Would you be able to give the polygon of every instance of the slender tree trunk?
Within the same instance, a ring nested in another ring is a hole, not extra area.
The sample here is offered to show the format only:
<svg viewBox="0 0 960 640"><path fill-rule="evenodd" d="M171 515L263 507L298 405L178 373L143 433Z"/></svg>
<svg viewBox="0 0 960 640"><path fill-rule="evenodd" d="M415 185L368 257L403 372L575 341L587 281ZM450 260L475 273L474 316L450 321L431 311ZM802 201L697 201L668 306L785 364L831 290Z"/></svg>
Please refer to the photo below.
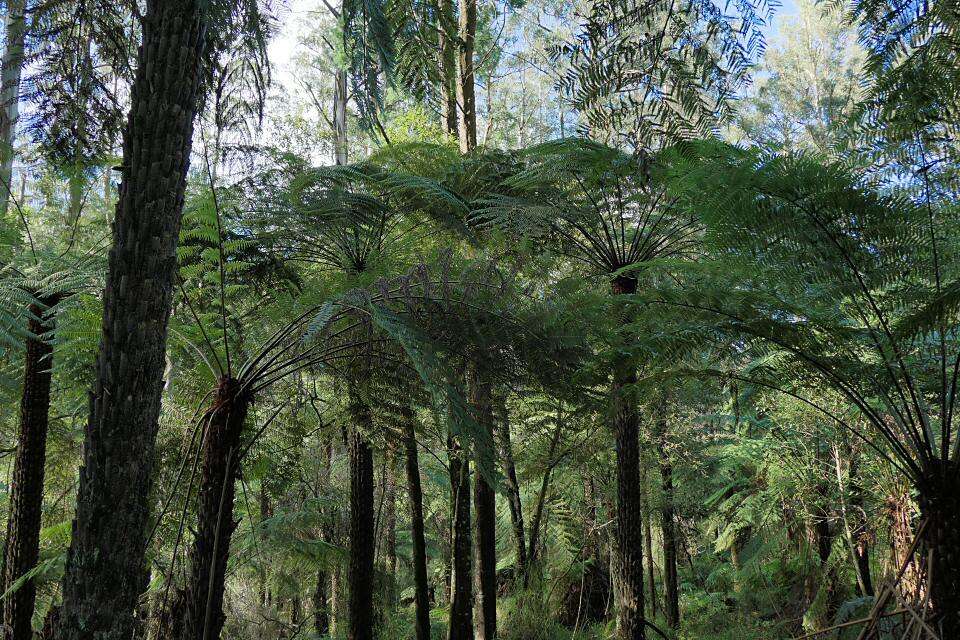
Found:
<svg viewBox="0 0 960 640"><path fill-rule="evenodd" d="M423 495L421 483L417 444L415 435L413 410L408 406L404 406L403 411L407 482L411 514L411 520L413 555L412 559L414 578L416 617L415 615L416 640L430 640L430 609L423 509Z"/></svg>
<svg viewBox="0 0 960 640"><path fill-rule="evenodd" d="M444 129L451 136L458 137L458 113L456 81L457 71L457 52L456 39L457 25L453 5L453 0L439 0L438 6L440 62L440 70L442 81L441 93L443 104L443 111L442 116Z"/></svg>
<svg viewBox="0 0 960 640"><path fill-rule="evenodd" d="M373 609L375 540L374 529L375 523L373 453L368 437L372 427L372 415L364 400L351 389L350 398L350 411L354 426L349 436L350 474L350 508L349 543L350 553L348 573L349 596L348 605L348 640L373 640L375 618Z"/></svg>
<svg viewBox="0 0 960 640"><path fill-rule="evenodd" d="M396 453L391 450L386 453L385 478L385 544L386 601L384 610L392 612L396 602L396 571L397 567L396 542L397 521L396 514L396 488L397 482Z"/></svg>
<svg viewBox="0 0 960 640"><path fill-rule="evenodd" d="M918 487L921 520L927 520L919 552L922 556L931 558L933 566L927 567L929 595L932 612L932 626L938 630L941 638L960 638L960 462L937 460L934 468Z"/></svg>
<svg viewBox="0 0 960 640"><path fill-rule="evenodd" d="M529 586L529 574L538 571L539 542L542 520L548 495L550 479L555 463L554 459L562 431L562 419L558 414L558 421L552 437L548 454L548 465L543 475L538 493L534 514L530 528L529 548L527 553L528 565L528 571L524 578L524 587Z"/></svg>
<svg viewBox="0 0 960 640"><path fill-rule="evenodd" d="M11 588L16 580L35 567L38 560L42 510L46 447L51 385L51 372L53 351L49 338L54 330L54 319L44 320L44 313L58 300L48 299L39 304L30 304L28 327L30 335L26 341L24 374L20 410L20 425L11 488L8 529L4 562L3 590ZM31 623L36 597L36 585L31 579L5 599L3 615L4 640L30 640L32 633Z"/></svg>
<svg viewBox="0 0 960 640"><path fill-rule="evenodd" d="M324 570L318 570L317 577L313 598L314 630L317 636L323 636L328 634L330 630L330 624L327 599L327 589L328 575Z"/></svg>
<svg viewBox="0 0 960 640"><path fill-rule="evenodd" d="M335 164L344 166L348 161L347 107L348 94L347 73L345 69L337 69L334 75L333 113Z"/></svg>
<svg viewBox="0 0 960 640"><path fill-rule="evenodd" d="M335 637L342 626L343 596L343 587L342 570L339 566L335 566L330 576L330 634Z"/></svg>
<svg viewBox="0 0 960 640"><path fill-rule="evenodd" d="M619 574L617 640L645 640L643 553L642 540L642 505L639 468L639 419L633 387L637 382L636 368L631 359L618 355L613 365L613 385L611 391L613 406L613 427L617 460L616 542L619 553ZM611 283L614 296L636 293L636 280L619 276Z"/></svg>
<svg viewBox="0 0 960 640"><path fill-rule="evenodd" d="M527 566L526 538L520 490L513 454L508 410L504 406L504 414L498 430L500 437L499 447L505 480L505 485L510 511L512 527L516 550L516 575L519 580L525 575Z"/></svg>
<svg viewBox="0 0 960 640"><path fill-rule="evenodd" d="M643 520L643 536L646 559L647 578L649 589L648 604L651 618L655 618L657 614L655 572L652 539L651 513L649 495L649 484L647 476L647 466L644 460L641 460L641 481Z"/></svg>
<svg viewBox="0 0 960 640"><path fill-rule="evenodd" d="M469 391L471 409L479 428L474 454L476 473L474 484L474 494L476 517L476 586L477 610L475 618L477 637L481 640L494 640L496 636L496 599L497 595L496 558L496 512L494 480L495 476L495 452L491 384L488 373L479 365L473 365L470 372Z"/></svg>
<svg viewBox="0 0 960 640"><path fill-rule="evenodd" d="M666 454L662 452L659 466L662 485L661 527L663 542L664 605L664 609L667 623L670 628L675 629L679 628L680 621L678 576L677 569L677 540L675 524L673 478L672 464Z"/></svg>
<svg viewBox="0 0 960 640"><path fill-rule="evenodd" d="M459 131L460 151L467 154L477 146L477 123L475 85L474 52L477 23L477 0L459 0L460 13L459 18L459 37L457 99L460 108Z"/></svg>
<svg viewBox="0 0 960 640"><path fill-rule="evenodd" d="M450 591L450 608L448 640L473 640L473 613L471 519L471 489L469 460L455 443L452 451L451 466L451 475L456 474L453 482L452 537L452 549Z"/></svg>
<svg viewBox="0 0 960 640"><path fill-rule="evenodd" d="M195 116L199 107L205 41L204 4L194 0L150 0L147 7L135 81L131 91L131 107L124 133L123 171L105 291L102 336L86 434L73 531L63 582L61 640L126 640L134 633L136 601L145 589L144 560L163 367L177 245Z"/></svg>
<svg viewBox="0 0 960 640"><path fill-rule="evenodd" d="M225 580L231 538L237 524L234 520L234 506L235 488L241 456L241 436L251 398L241 391L239 382L228 377L220 381L213 405L205 417L205 430L202 448L198 497L197 528L190 554L190 574L187 586L183 640L214 640L219 638L225 619L223 611Z"/></svg>
<svg viewBox="0 0 960 640"><path fill-rule="evenodd" d="M25 10L25 0L7 0L7 14L5 22L5 40L6 46L2 59L0 73L0 219L5 218L9 205L9 200L13 196L12 173L16 127L19 111L20 84L24 60L24 44L26 31Z"/></svg>

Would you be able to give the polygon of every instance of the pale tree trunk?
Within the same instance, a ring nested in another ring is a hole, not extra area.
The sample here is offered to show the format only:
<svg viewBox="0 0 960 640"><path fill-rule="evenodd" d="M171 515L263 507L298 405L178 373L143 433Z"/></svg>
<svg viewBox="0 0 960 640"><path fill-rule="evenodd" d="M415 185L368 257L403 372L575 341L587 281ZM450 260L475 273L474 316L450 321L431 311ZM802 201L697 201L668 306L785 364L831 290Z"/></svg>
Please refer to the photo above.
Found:
<svg viewBox="0 0 960 640"><path fill-rule="evenodd" d="M459 35L457 100L460 108L459 131L459 140L461 153L467 153L473 150L477 144L477 123L475 85L474 50L477 25L477 0L459 0L460 13L459 18Z"/></svg>
<svg viewBox="0 0 960 640"><path fill-rule="evenodd" d="M14 154L16 124L19 114L20 85L24 59L24 45L26 32L25 7L25 0L7 0L7 14L5 22L5 39L6 47L3 54L0 72L0 219L6 216L10 200L13 196L12 173Z"/></svg>
<svg viewBox="0 0 960 640"><path fill-rule="evenodd" d="M335 165L345 165L348 161L347 109L348 92L347 73L345 69L337 69L334 75L333 113Z"/></svg>

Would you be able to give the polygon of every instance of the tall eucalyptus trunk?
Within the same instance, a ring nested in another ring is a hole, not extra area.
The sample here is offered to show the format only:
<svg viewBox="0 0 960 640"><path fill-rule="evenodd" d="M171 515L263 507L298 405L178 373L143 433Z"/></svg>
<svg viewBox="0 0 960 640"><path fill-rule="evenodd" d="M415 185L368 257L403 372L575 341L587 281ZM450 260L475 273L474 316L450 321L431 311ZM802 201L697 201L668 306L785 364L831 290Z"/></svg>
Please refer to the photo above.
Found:
<svg viewBox="0 0 960 640"><path fill-rule="evenodd" d="M348 98L347 71L343 69L337 69L334 74L333 114L335 165L346 165L348 160L347 102Z"/></svg>
<svg viewBox="0 0 960 640"><path fill-rule="evenodd" d="M415 434L413 409L406 405L402 410L408 494L410 506L413 555L412 560L414 579L415 617L416 640L430 640L430 606L428 584L427 563L424 527L423 500L418 454L418 448Z"/></svg>
<svg viewBox="0 0 960 640"><path fill-rule="evenodd" d="M251 399L242 389L239 382L230 378L222 378L219 384L211 407L205 416L197 504L197 528L189 555L190 572L185 594L186 600L182 640L213 640L219 638L225 619L223 609L226 571L232 534L237 524L234 520L235 487L242 455L241 437Z"/></svg>
<svg viewBox="0 0 960 640"><path fill-rule="evenodd" d="M177 246L195 117L201 102L201 84L205 60L206 4L197 0L148 0L136 73L130 96L131 106L124 132L122 175L104 296L102 335L86 432L73 532L63 583L63 605L61 613L61 640L127 640L135 633L135 611L140 594L146 589L145 556L156 437L162 387L162 376Z"/></svg>
<svg viewBox="0 0 960 640"><path fill-rule="evenodd" d="M7 13L5 21L5 46L0 69L0 218L4 218L8 210L10 200L13 196L12 175L16 127L19 114L19 103L21 79L24 62L24 47L27 28L25 16L25 0L7 0Z"/></svg>
<svg viewBox="0 0 960 640"><path fill-rule="evenodd" d="M50 401L53 349L49 340L54 330L54 318L44 318L48 308L57 303L57 298L49 298L30 305L24 364L23 388L21 397L19 431L12 479L2 587L5 591L37 564L39 553L47 435ZM3 611L4 640L30 640L32 633L31 623L36 597L36 586L33 580L29 580L5 599Z"/></svg>
<svg viewBox="0 0 960 640"><path fill-rule="evenodd" d="M636 365L629 357L617 355L613 365L613 383L611 391L613 407L613 429L617 460L616 468L617 492L615 537L618 554L618 597L617 640L645 640L644 593L642 530L643 519L639 464L639 417L633 388L637 381ZM637 287L637 280L621 276L612 281L613 296L635 294Z"/></svg>
<svg viewBox="0 0 960 640"><path fill-rule="evenodd" d="M313 621L314 631L317 636L323 636L328 634L330 630L330 620L327 599L327 592L328 576L325 570L320 569L317 573L316 583L313 594Z"/></svg>
<svg viewBox="0 0 960 640"><path fill-rule="evenodd" d="M348 625L347 636L349 640L372 640L375 636L375 617L373 613L375 578L374 562L376 549L375 526L373 452L369 437L373 427L370 408L355 388L350 387L350 413L353 424L349 434L350 491L348 591Z"/></svg>
<svg viewBox="0 0 960 640"><path fill-rule="evenodd" d="M456 82L457 72L457 23L454 11L453 0L438 0L439 42L439 61L441 81L441 95L443 104L441 116L445 131L450 135L455 137L459 136L458 127L458 111Z"/></svg>
<svg viewBox="0 0 960 640"><path fill-rule="evenodd" d="M459 108L459 143L462 154L473 150L477 144L477 122L475 84L475 69L474 54L477 25L477 0L459 0L459 35L457 93L457 100Z"/></svg>
<svg viewBox="0 0 960 640"><path fill-rule="evenodd" d="M497 595L496 556L495 449L493 433L492 390L489 374L481 365L477 364L471 367L469 383L469 398L472 412L479 428L474 449L476 476L474 482L474 493L476 524L475 542L476 546L476 609L475 620L476 636L481 640L494 640L496 636L496 599Z"/></svg>

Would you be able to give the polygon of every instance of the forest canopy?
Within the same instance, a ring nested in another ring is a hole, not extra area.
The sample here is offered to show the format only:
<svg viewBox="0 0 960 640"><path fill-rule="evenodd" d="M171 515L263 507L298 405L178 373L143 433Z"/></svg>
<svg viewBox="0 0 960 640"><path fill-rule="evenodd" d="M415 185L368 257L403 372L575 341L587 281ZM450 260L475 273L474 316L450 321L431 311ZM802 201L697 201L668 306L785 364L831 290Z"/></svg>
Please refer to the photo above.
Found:
<svg viewBox="0 0 960 640"><path fill-rule="evenodd" d="M0 109L0 518L5 522L0 567L1 640L770 640L954 640L960 637L960 16L958 1L676 0L2 0Z"/></svg>

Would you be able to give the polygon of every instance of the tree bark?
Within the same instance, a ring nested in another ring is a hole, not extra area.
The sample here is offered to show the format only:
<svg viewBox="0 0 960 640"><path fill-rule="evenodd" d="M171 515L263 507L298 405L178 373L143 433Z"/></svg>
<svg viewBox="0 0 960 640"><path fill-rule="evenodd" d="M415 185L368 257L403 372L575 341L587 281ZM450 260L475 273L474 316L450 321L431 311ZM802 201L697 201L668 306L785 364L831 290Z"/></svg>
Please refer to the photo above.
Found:
<svg viewBox="0 0 960 640"><path fill-rule="evenodd" d="M406 472L411 513L411 520L413 555L412 560L414 576L415 598L415 624L417 640L430 640L430 609L423 509L423 497L418 456L418 448L415 435L413 410L406 405L402 410L405 431L404 436L406 459Z"/></svg>
<svg viewBox="0 0 960 640"><path fill-rule="evenodd" d="M516 550L516 576L521 579L525 574L527 566L526 537L520 489L513 455L510 429L509 414L504 406L504 414L498 430L499 436L499 448L501 461L505 478L505 485L511 517L511 522Z"/></svg>
<svg viewBox="0 0 960 640"><path fill-rule="evenodd" d="M15 581L36 566L39 554L47 434L49 414L53 349L48 339L54 330L54 319L43 320L46 312L58 299L47 299L29 306L28 336L25 347L23 387L20 408L20 425L12 480L2 586L4 591L12 587ZM31 579L5 599L3 612L4 640L30 640L32 633L31 623L36 597L36 585Z"/></svg>
<svg viewBox="0 0 960 640"><path fill-rule="evenodd" d="M934 467L918 486L921 520L927 520L919 551L922 558L932 558L932 566L927 567L929 595L932 612L931 624L943 639L960 637L960 462L936 460Z"/></svg>
<svg viewBox="0 0 960 640"><path fill-rule="evenodd" d="M648 604L651 618L655 618L657 614L655 572L652 539L651 513L649 495L649 485L647 475L647 466L644 460L641 460L641 492L643 519L643 536L647 566L647 578L649 589Z"/></svg>
<svg viewBox="0 0 960 640"><path fill-rule="evenodd" d="M392 612L396 602L396 571L397 567L396 542L397 521L396 514L396 490L397 480L396 455L394 451L388 450L386 454L385 475L385 486L384 507L386 512L385 517L385 565L386 583L385 612Z"/></svg>
<svg viewBox="0 0 960 640"><path fill-rule="evenodd" d="M205 433L202 447L197 516L197 529L190 553L190 574L186 590L185 620L183 626L183 640L214 640L219 638L225 620L223 609L226 570L232 534L237 524L233 519L235 490L241 454L241 437L251 399L242 392L238 381L224 377L220 382L212 405L205 417Z"/></svg>
<svg viewBox="0 0 960 640"><path fill-rule="evenodd" d="M637 380L635 363L628 357L617 355L613 364L613 382L611 393L613 408L613 428L617 460L616 542L619 554L617 636L618 640L645 640L643 555L642 538L642 502L640 492L639 453L639 419L633 387ZM612 282L613 296L635 294L637 285L636 280L620 276Z"/></svg>
<svg viewBox="0 0 960 640"><path fill-rule="evenodd" d="M496 513L494 480L495 474L495 449L493 433L492 397L489 373L479 365L473 365L470 372L469 391L471 410L479 428L474 450L476 477L474 483L474 494L476 518L476 552L477 566L475 575L476 583L477 612L475 617L476 635L480 640L494 640L496 636L496 599L497 595L496 558Z"/></svg>
<svg viewBox="0 0 960 640"><path fill-rule="evenodd" d="M375 548L374 523L375 519L374 494L373 453L368 437L372 427L372 418L369 406L351 388L350 399L350 410L353 427L349 436L350 473L351 477L350 488L349 556L348 579L349 590L348 607L348 640L373 640L375 617L373 609L373 595L375 584L374 562Z"/></svg>
<svg viewBox="0 0 960 640"><path fill-rule="evenodd" d="M460 109L459 128L459 140L461 153L467 153L475 149L477 142L477 127L475 85L474 53L477 24L477 0L459 0L460 13L459 18L459 35L457 97Z"/></svg>
<svg viewBox="0 0 960 640"><path fill-rule="evenodd" d="M200 104L204 57L204 4L195 0L151 0L147 5L136 75L131 92L131 107L124 133L122 177L105 291L102 336L87 427L72 538L63 581L62 640L128 640L135 631L134 612L145 582L144 560L163 367L176 252L195 116Z"/></svg>
<svg viewBox="0 0 960 640"><path fill-rule="evenodd" d="M345 165L348 161L347 103L348 99L347 71L343 69L337 69L334 76L333 112L335 165Z"/></svg>
<svg viewBox="0 0 960 640"><path fill-rule="evenodd" d="M13 194L12 173L16 128L16 124L19 114L19 104L21 77L24 61L24 45L26 32L25 7L25 0L8 0L5 24L5 47L0 70L0 219L5 217Z"/></svg>
<svg viewBox="0 0 960 640"><path fill-rule="evenodd" d="M674 497L672 470L672 464L665 453L661 453L660 466L662 489L661 524L663 544L664 604L664 608L667 624L670 628L675 629L679 628L680 621L678 576L677 569L677 543L675 526Z"/></svg>
<svg viewBox="0 0 960 640"><path fill-rule="evenodd" d="M318 570L313 599L314 630L317 636L322 636L327 635L330 631L330 624L327 599L327 587L328 575L324 570Z"/></svg>
<svg viewBox="0 0 960 640"><path fill-rule="evenodd" d="M463 454L459 447L455 444L451 453L451 472L454 493L452 497L452 548L450 590L450 610L448 634L448 640L473 640L472 548L471 539L471 489L469 461Z"/></svg>
<svg viewBox="0 0 960 640"><path fill-rule="evenodd" d="M543 474L538 494L533 517L530 528L529 548L527 553L528 565L528 571L524 578L524 587L529 586L529 574L536 571L538 567L539 547L539 539L542 520L549 489L550 478L554 467L556 463L554 459L561 435L562 427L561 415L558 415L558 421L552 437L548 454L548 465Z"/></svg>
<svg viewBox="0 0 960 640"><path fill-rule="evenodd" d="M457 54L456 37L457 25L452 0L439 0L438 7L440 63L440 73L442 81L441 93L443 104L442 120L445 131L450 135L455 137L459 136L458 125L458 113L456 81L457 71Z"/></svg>

